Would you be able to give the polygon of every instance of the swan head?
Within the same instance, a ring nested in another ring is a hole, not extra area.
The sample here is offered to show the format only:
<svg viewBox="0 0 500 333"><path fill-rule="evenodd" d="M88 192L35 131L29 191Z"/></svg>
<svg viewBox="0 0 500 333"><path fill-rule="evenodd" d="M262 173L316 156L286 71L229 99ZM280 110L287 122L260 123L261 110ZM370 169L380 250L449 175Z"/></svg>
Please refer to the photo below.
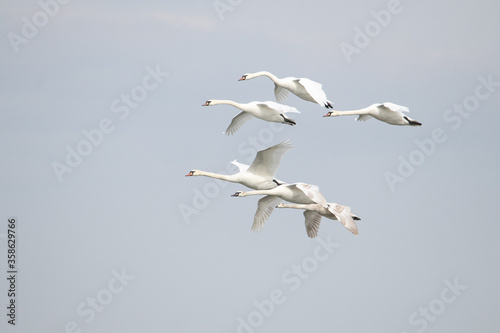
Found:
<svg viewBox="0 0 500 333"><path fill-rule="evenodd" d="M238 191L236 192L232 195L230 196L237 197L241 197L246 196L246 192L242 191Z"/></svg>
<svg viewBox="0 0 500 333"><path fill-rule="evenodd" d="M285 208L286 206L287 205L283 203L279 203L276 207L277 208Z"/></svg>
<svg viewBox="0 0 500 333"><path fill-rule="evenodd" d="M266 76L270 77L273 81L276 79L277 79L274 75L267 71L258 71L260 72L251 73L247 73L243 74L241 78L237 81L239 81L249 80L260 76Z"/></svg>
<svg viewBox="0 0 500 333"><path fill-rule="evenodd" d="M222 100L210 99L212 100L208 100L201 106L211 106L223 104L228 104L232 102L233 101Z"/></svg>
<svg viewBox="0 0 500 333"><path fill-rule="evenodd" d="M243 74L241 78L237 81L240 81L249 80L259 76L264 75L265 72L259 72L255 73L247 73Z"/></svg>
<svg viewBox="0 0 500 333"><path fill-rule="evenodd" d="M333 111L330 111L326 114L322 117L333 117L341 115L336 111L332 110Z"/></svg>
<svg viewBox="0 0 500 333"><path fill-rule="evenodd" d="M187 177L188 176L198 176L200 175L200 171L198 170L191 170L188 174L184 175Z"/></svg>

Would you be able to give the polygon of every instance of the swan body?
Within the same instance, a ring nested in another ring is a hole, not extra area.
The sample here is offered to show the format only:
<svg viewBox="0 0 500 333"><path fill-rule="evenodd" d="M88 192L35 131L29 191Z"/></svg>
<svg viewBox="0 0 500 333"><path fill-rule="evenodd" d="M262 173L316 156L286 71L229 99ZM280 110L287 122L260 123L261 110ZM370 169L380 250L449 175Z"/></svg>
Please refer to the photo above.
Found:
<svg viewBox="0 0 500 333"><path fill-rule="evenodd" d="M238 167L239 171L238 173L231 175L224 175L198 170L192 170L185 176L204 176L222 180L241 184L252 189L259 190L271 189L285 183L275 178L275 174L283 156L286 152L293 148L293 146L289 140L287 140L263 150L258 151L254 160L250 166L240 163L235 160L230 162Z"/></svg>
<svg viewBox="0 0 500 333"><path fill-rule="evenodd" d="M341 205L334 203L328 203L328 209L319 204L289 204L281 203L276 206L276 208L287 208L302 209L304 210L305 224L307 235L311 238L317 237L322 215L323 216L330 219L339 221L350 231L355 235L358 235L358 231L357 226L354 220L360 220L360 218L350 212L350 207Z"/></svg>
<svg viewBox="0 0 500 333"><path fill-rule="evenodd" d="M232 135L246 122L254 117L267 121L292 125L296 125L296 122L292 119L285 116L285 113L300 113L296 108L276 103L271 101L261 102L256 101L244 104L235 102L230 100L209 100L202 106L210 106L222 104L231 105L243 111L234 117L225 132L228 135Z"/></svg>
<svg viewBox="0 0 500 333"><path fill-rule="evenodd" d="M421 126L421 123L404 115L403 112L409 112L409 108L392 103L387 102L380 104L374 104L368 107L359 110L341 111L331 110L323 117L331 117L349 115L358 115L357 121L366 121L372 117L392 125L398 125Z"/></svg>
<svg viewBox="0 0 500 333"><path fill-rule="evenodd" d="M277 101L280 102L284 101L287 97L288 93L291 92L300 98L307 101L313 102L330 109L333 109L333 103L327 99L326 95L322 88L321 84L306 78L297 78L293 77L279 78L267 71L260 71L260 72L244 74L239 80L240 81L252 79L259 76L267 76L274 82L275 86L274 92Z"/></svg>
<svg viewBox="0 0 500 333"><path fill-rule="evenodd" d="M283 200L299 204L317 204L329 210L328 204L317 186L304 183L294 183L292 184L284 184L268 190L238 191L232 196L239 197L243 197L253 195L264 195L266 196L260 199L259 198L257 210L254 217L254 221L252 227L252 231L257 232L261 231L265 223L278 203Z"/></svg>

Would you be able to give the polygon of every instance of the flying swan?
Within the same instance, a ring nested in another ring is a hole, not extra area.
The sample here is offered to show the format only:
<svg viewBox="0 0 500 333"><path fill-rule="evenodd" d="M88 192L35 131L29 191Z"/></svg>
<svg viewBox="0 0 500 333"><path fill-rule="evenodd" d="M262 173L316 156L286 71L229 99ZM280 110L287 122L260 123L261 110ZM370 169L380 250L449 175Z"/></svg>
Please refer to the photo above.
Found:
<svg viewBox="0 0 500 333"><path fill-rule="evenodd" d="M293 146L289 140L287 140L263 150L258 151L254 160L250 166L240 163L235 160L231 162L239 168L239 172L231 175L224 175L198 170L192 170L185 176L204 176L222 180L241 184L252 189L259 190L271 189L285 183L275 178L275 174L283 156L286 152L293 148Z"/></svg>
<svg viewBox="0 0 500 333"><path fill-rule="evenodd" d="M268 190L238 191L231 196L238 197L244 197L252 195L264 195L266 196L260 199L259 198L257 210L254 216L254 220L251 230L255 232L260 232L267 220L278 203L283 200L298 204L317 204L326 209L329 210L331 209L317 186L304 183L295 183L291 184L284 184Z"/></svg>
<svg viewBox="0 0 500 333"><path fill-rule="evenodd" d="M358 231L357 226L354 220L360 220L360 218L350 212L350 207L341 205L334 203L328 203L328 209L319 204L291 204L281 203L276 206L276 208L287 208L302 209L304 210L305 224L307 235L311 238L317 237L322 215L323 216L333 220L339 220L344 226L347 229L355 235L358 235Z"/></svg>
<svg viewBox="0 0 500 333"><path fill-rule="evenodd" d="M333 110L327 113L324 117L332 117L348 115L358 115L357 121L366 121L372 117L389 124L396 125L400 125L421 126L421 123L404 115L402 112L409 112L409 108L392 103L387 102L380 104L374 104L368 107L362 109L349 111L337 111Z"/></svg>
<svg viewBox="0 0 500 333"><path fill-rule="evenodd" d="M260 71L260 72L244 74L239 80L240 81L249 80L259 76L267 76L274 82L275 86L274 92L277 101L280 102L284 101L287 97L288 93L291 92L300 98L307 101L313 102L330 109L333 109L333 103L327 99L326 95L322 88L321 84L306 78L302 78L288 77L280 79L268 71Z"/></svg>
<svg viewBox="0 0 500 333"><path fill-rule="evenodd" d="M285 113L300 113L296 108L276 103L271 101L261 102L256 101L244 104L235 102L230 100L209 100L201 106L210 106L222 104L231 105L243 111L234 117L225 132L228 135L233 135L242 125L253 117L268 121L292 125L296 125L295 121L285 116Z"/></svg>

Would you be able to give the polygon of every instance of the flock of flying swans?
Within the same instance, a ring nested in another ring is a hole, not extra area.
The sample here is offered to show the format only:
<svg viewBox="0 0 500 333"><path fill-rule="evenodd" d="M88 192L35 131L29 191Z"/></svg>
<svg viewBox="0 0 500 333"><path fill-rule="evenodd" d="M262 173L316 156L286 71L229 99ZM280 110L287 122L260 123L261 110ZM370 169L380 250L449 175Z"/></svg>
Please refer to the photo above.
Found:
<svg viewBox="0 0 500 333"><path fill-rule="evenodd" d="M282 158L286 152L293 148L291 141L287 140L258 152L251 166L235 161L230 162L239 168L239 172L232 175L226 175L198 170L192 170L185 176L203 176L241 184L254 191L238 191L231 196L242 197L254 195L265 195L259 200L251 230L259 233L275 208L288 208L304 210L305 224L307 234L311 239L317 236L322 217L340 221L354 235L359 234L355 221L361 218L351 213L350 207L327 201L317 186L304 183L287 183L274 178ZM356 121L363 121L374 118L392 125L398 125L421 126L421 123L404 115L403 112L409 112L409 108L391 103L374 104L363 109L348 111L339 111L333 110L333 103L328 100L321 84L306 78L285 77L281 79L266 71L244 74L238 81L249 80L259 76L268 76L275 84L274 92L277 101L282 102L290 92L304 100L316 103L330 110L324 117L333 117L347 115L358 115ZM255 117L266 121L286 124L294 126L296 122L284 114L289 113L300 113L296 108L270 101L262 102L239 103L229 100L209 100L202 106L210 106L222 104L231 105L243 111L234 117L224 134L233 135L247 121ZM281 203L282 200L290 202L291 204Z"/></svg>

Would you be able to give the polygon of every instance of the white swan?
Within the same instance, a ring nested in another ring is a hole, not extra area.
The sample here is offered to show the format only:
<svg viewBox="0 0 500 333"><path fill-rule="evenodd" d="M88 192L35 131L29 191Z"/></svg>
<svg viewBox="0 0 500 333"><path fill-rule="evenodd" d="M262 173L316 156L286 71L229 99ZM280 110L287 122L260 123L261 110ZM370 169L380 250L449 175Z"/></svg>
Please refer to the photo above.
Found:
<svg viewBox="0 0 500 333"><path fill-rule="evenodd" d="M276 208L285 208L304 209L305 224L307 235L311 238L317 237L322 215L330 219L340 221L344 226L346 228L355 235L358 235L358 231L357 226L354 220L360 220L360 218L350 212L350 207L341 205L334 203L328 203L328 209L318 204L289 204L281 203L276 206Z"/></svg>
<svg viewBox="0 0 500 333"><path fill-rule="evenodd" d="M209 100L201 106L209 106L223 104L231 105L243 111L235 116L227 129L225 133L228 135L232 135L247 121L254 117L267 121L292 125L296 125L295 121L285 116L285 113L291 112L294 113L300 113L296 108L284 105L269 101L265 102L258 102L256 101L244 104L235 102L230 100Z"/></svg>
<svg viewBox="0 0 500 333"><path fill-rule="evenodd" d="M296 183L292 184L284 184L268 190L238 191L231 196L242 197L253 195L266 195L259 200L257 210L254 217L254 221L251 230L255 232L260 232L272 212L278 203L283 200L299 204L317 204L329 210L328 204L317 186L304 183Z"/></svg>
<svg viewBox="0 0 500 333"><path fill-rule="evenodd" d="M252 79L259 76L267 76L274 82L275 86L274 92L277 101L281 102L285 100L289 92L291 92L300 98L304 100L316 103L327 108L333 108L333 103L327 99L326 95L322 88L321 84L306 78L296 78L294 77L278 78L270 72L264 71L260 71L260 72L244 74L239 80L240 81Z"/></svg>
<svg viewBox="0 0 500 333"><path fill-rule="evenodd" d="M327 113L324 117L331 117L347 115L359 115L359 117L355 120L360 121L364 121L372 117L389 124L396 125L400 125L421 126L421 123L404 115L402 112L409 112L409 108L392 103L387 102L380 104L374 104L368 107L362 109L349 111L337 111L333 110Z"/></svg>
<svg viewBox="0 0 500 333"><path fill-rule="evenodd" d="M285 183L274 178L282 158L286 152L293 148L293 146L289 140L285 141L263 150L257 152L255 159L250 166L240 163L235 160L231 162L239 168L239 172L232 175L225 175L197 170L190 171L186 176L204 176L236 183L239 183L250 188L258 190L269 189Z"/></svg>

